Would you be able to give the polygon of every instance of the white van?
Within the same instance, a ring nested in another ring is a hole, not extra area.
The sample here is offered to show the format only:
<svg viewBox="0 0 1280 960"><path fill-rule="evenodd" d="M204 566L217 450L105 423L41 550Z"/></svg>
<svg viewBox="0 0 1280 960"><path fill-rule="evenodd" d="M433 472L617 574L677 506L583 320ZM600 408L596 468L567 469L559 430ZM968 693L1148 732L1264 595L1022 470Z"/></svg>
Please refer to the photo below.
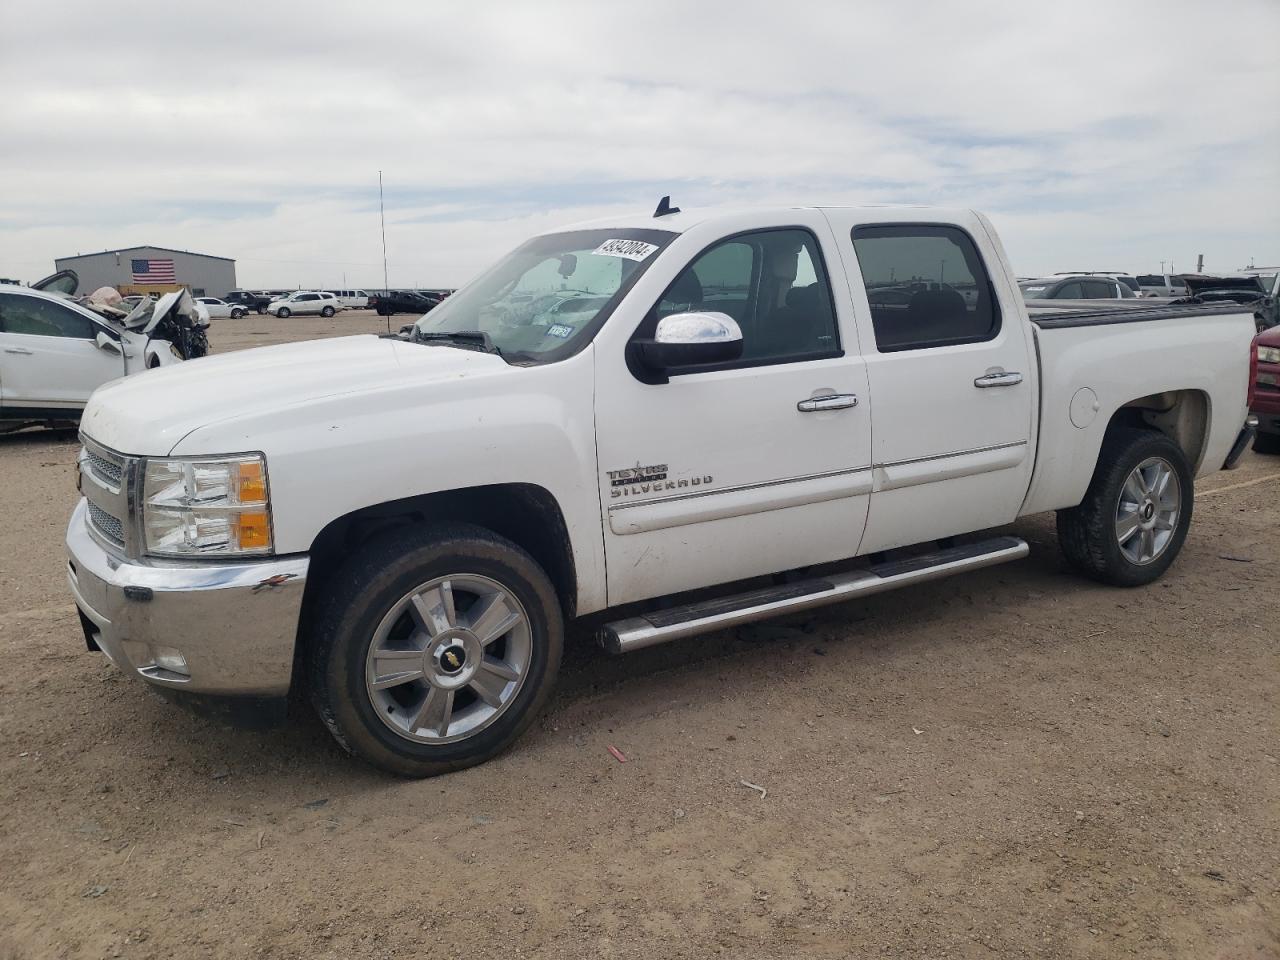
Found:
<svg viewBox="0 0 1280 960"><path fill-rule="evenodd" d="M344 290L330 290L325 292L331 293L341 302L343 307L349 309L368 309L370 300L370 296L366 291L358 289L348 289Z"/></svg>

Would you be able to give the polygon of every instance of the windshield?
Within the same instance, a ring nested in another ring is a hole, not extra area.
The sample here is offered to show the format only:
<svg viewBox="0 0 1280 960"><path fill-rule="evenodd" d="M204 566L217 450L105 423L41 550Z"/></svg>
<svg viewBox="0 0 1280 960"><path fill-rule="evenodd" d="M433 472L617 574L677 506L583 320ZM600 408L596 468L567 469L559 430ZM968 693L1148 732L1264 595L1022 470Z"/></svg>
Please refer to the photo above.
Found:
<svg viewBox="0 0 1280 960"><path fill-rule="evenodd" d="M533 238L502 259L480 277L445 300L415 324L413 338L428 342L447 342L449 334L481 334L508 360L517 359L529 362L551 362L576 352L591 338L613 308L675 234L661 230L612 228L566 232Z"/></svg>

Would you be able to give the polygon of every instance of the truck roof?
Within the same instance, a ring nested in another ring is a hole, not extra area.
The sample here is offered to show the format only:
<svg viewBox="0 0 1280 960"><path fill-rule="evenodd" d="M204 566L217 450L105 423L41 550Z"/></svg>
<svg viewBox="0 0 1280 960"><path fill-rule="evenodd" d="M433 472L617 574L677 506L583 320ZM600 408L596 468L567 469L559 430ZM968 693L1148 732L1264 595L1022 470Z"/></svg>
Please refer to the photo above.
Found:
<svg viewBox="0 0 1280 960"><path fill-rule="evenodd" d="M865 211L867 222L891 222L899 220L911 222L929 221L960 224L972 223L977 217L976 211L969 209L931 207L923 205L902 205L870 204L864 205L798 205L751 206L747 205L682 209L678 212L660 216L650 214L618 215L569 224L544 232L557 233L569 230L612 228L665 230L676 233L681 233L701 224L723 219L734 219L747 215L775 214L795 210L833 209Z"/></svg>

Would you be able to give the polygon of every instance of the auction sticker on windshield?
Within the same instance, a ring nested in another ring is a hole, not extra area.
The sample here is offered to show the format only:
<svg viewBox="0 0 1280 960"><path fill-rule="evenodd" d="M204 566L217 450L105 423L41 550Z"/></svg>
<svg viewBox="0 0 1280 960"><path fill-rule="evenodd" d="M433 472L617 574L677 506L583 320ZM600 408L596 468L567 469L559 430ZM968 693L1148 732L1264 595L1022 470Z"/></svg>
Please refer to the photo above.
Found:
<svg viewBox="0 0 1280 960"><path fill-rule="evenodd" d="M610 239L605 241L593 251L594 255L619 257L641 262L658 249L657 245L638 240Z"/></svg>

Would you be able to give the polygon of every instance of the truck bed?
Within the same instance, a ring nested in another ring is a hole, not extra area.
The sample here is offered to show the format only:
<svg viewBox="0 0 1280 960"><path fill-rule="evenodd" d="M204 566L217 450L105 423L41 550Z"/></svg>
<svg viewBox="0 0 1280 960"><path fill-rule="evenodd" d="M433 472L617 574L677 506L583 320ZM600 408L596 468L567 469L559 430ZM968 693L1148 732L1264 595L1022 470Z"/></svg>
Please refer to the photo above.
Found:
<svg viewBox="0 0 1280 960"><path fill-rule="evenodd" d="M1150 304L1140 301L1056 301L1054 306L1028 303L1028 311L1031 321L1042 329L1054 329L1154 321L1192 316L1199 317L1226 315L1253 314L1252 309L1246 305L1230 303L1206 305L1181 305L1166 303Z"/></svg>

